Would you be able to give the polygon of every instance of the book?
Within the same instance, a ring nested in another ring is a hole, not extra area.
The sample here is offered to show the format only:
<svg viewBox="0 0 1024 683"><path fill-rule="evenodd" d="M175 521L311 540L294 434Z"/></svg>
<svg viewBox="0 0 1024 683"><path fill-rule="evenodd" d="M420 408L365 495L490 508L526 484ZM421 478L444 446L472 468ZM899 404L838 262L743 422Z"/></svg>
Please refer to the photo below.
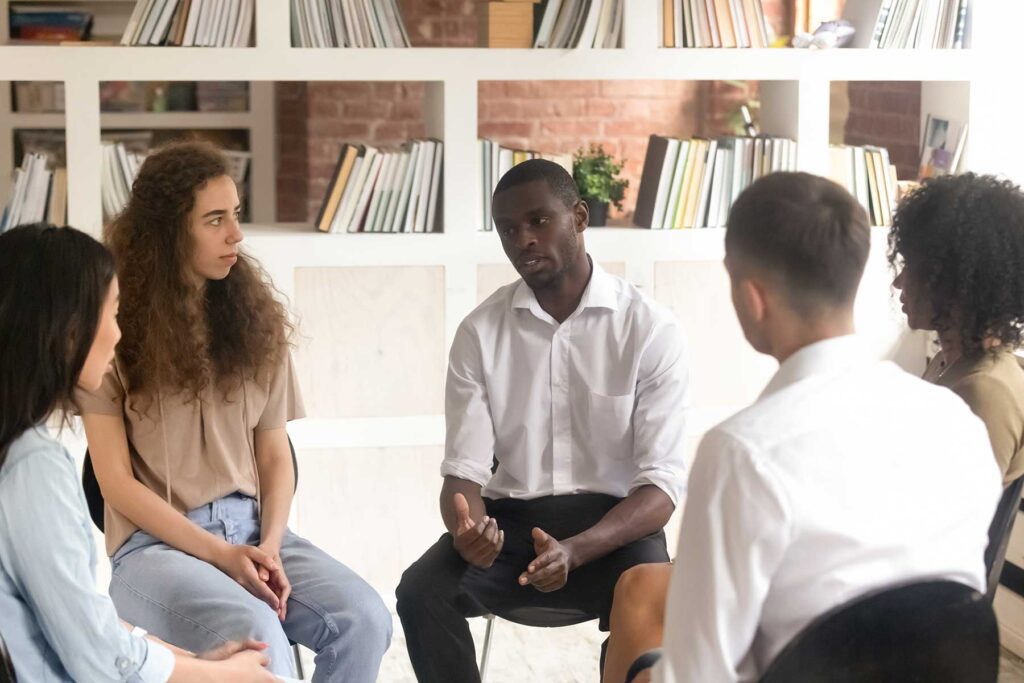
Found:
<svg viewBox="0 0 1024 683"><path fill-rule="evenodd" d="M10 37L16 40L48 42L69 41L85 41L90 38L93 22L93 15L89 12L77 11L62 7L49 7L36 5L28 7L13 5L9 9Z"/></svg>
<svg viewBox="0 0 1024 683"><path fill-rule="evenodd" d="M377 48L410 47L410 42L397 0L290 0L292 45L296 47L336 47Z"/></svg>
<svg viewBox="0 0 1024 683"><path fill-rule="evenodd" d="M715 139L677 139L654 135L650 138L641 178L633 221L637 226L658 229L723 227L733 200L754 180L767 172L796 170L795 142L789 139L762 136L757 138L723 137Z"/></svg>
<svg viewBox="0 0 1024 683"><path fill-rule="evenodd" d="M244 47L250 45L255 5L254 0L138 0L119 41L120 45Z"/></svg>
<svg viewBox="0 0 1024 683"><path fill-rule="evenodd" d="M857 200L867 214L870 225L877 227L888 226L892 223L894 208L898 198L898 185L895 169L885 148L865 146L832 145L829 154L829 178L849 191Z"/></svg>
<svg viewBox="0 0 1024 683"><path fill-rule="evenodd" d="M663 136L651 135L648 142L634 215L634 224L652 229L655 222L654 218L660 197L662 210L665 202L664 193L668 183L660 183L658 179L666 175L665 170L666 163L674 163L674 158L670 156L673 146L678 152L678 141Z"/></svg>
<svg viewBox="0 0 1024 683"><path fill-rule="evenodd" d="M491 140L478 140L478 168L481 180L479 199L477 206L481 229L486 230L493 230L491 211L491 200L494 190L502 176L514 166L527 160L540 158L549 160L562 166L568 173L572 173L573 159L571 154L546 153L529 150L523 150L506 148Z"/></svg>
<svg viewBox="0 0 1024 683"><path fill-rule="evenodd" d="M329 184L328 190L315 221L316 229L322 232L329 232L333 220L357 155L359 150L355 146L345 144L342 150L335 171Z"/></svg>
<svg viewBox="0 0 1024 683"><path fill-rule="evenodd" d="M857 0L846 3L842 17L850 22L857 30L850 47L884 49L959 49L965 47L966 24L970 13L970 0Z"/></svg>

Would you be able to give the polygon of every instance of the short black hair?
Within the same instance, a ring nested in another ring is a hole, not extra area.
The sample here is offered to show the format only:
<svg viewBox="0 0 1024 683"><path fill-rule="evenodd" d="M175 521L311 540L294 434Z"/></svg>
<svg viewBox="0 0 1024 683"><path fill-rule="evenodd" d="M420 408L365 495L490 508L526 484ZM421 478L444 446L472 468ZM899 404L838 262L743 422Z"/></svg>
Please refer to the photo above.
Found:
<svg viewBox="0 0 1024 683"><path fill-rule="evenodd" d="M574 207L581 199L579 191L571 174L559 164L545 159L531 159L516 165L502 176L494 191L494 196L510 188L540 180L544 180L555 195L569 208Z"/></svg>
<svg viewBox="0 0 1024 683"><path fill-rule="evenodd" d="M24 432L43 421L56 409L71 407L75 387L95 337L104 301L115 274L113 257L106 248L90 236L71 228L39 223L12 228L0 235L0 393L0 466L11 443Z"/></svg>
<svg viewBox="0 0 1024 683"><path fill-rule="evenodd" d="M893 268L905 267L932 308L934 329L954 328L964 352L982 351L986 339L995 338L1006 348L1021 347L1024 322L1024 194L1019 186L993 176L968 173L959 176L941 176L925 180L921 186L906 197L896 210L888 242L888 259Z"/></svg>
<svg viewBox="0 0 1024 683"><path fill-rule="evenodd" d="M870 250L870 230L865 210L845 189L830 180L806 173L781 172L767 175L754 183L737 198L729 214L725 242L727 255L740 259L740 267L754 268L776 279L793 309L805 315L816 315L826 309L853 304Z"/></svg>

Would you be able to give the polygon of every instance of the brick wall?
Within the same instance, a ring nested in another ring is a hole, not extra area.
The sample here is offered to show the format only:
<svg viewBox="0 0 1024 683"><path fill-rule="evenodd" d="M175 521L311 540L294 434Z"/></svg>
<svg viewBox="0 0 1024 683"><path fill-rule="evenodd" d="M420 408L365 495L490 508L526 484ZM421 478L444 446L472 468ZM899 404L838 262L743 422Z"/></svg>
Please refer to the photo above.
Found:
<svg viewBox="0 0 1024 683"><path fill-rule="evenodd" d="M868 144L888 148L892 163L896 165L899 179L916 179L919 161L921 82L850 82L848 86L850 112L845 129L845 140L847 144L858 145Z"/></svg>
<svg viewBox="0 0 1024 683"><path fill-rule="evenodd" d="M479 93L479 134L510 146L520 146L547 152L571 152L594 141L604 144L606 150L626 162L624 175L630 182L625 204L629 212L634 202L649 133L710 136L728 133L728 119L739 104L758 95L756 85L677 81L618 81L528 82L482 82ZM315 217L335 164L340 143L350 141L392 146L424 134L422 115L425 87L414 83L281 83L277 85L279 170L278 221L310 221ZM902 172L916 164L917 115L910 86L895 84L860 84L851 88L847 140L888 145ZM400 0L411 42L415 47L464 47L477 45L478 0ZM767 16L775 34L788 35L793 17L792 0L763 0ZM883 103L887 94L895 97L899 107Z"/></svg>

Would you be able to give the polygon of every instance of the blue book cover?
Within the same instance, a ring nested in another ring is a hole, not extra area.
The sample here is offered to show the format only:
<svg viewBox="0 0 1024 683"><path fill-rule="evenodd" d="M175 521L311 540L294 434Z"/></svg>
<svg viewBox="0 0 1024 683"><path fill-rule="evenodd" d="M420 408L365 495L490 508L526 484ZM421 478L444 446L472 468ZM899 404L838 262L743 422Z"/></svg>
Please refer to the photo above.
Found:
<svg viewBox="0 0 1024 683"><path fill-rule="evenodd" d="M50 12L42 11L34 11L24 12L11 10L10 15L10 27L19 28L30 26L79 27L86 26L91 20L91 14L83 12L55 11Z"/></svg>

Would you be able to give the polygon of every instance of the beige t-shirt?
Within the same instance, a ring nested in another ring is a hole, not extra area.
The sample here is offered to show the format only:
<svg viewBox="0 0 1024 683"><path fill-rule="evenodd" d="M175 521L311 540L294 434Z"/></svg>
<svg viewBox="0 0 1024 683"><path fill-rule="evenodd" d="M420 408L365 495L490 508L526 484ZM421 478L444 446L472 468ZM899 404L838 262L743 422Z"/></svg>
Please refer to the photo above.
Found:
<svg viewBox="0 0 1024 683"><path fill-rule="evenodd" d="M77 391L76 396L81 413L123 416L129 444L131 464L136 479L166 500L177 510L184 513L235 492L257 498L259 488L254 446L254 431L282 428L288 421L306 416L290 353L267 381L248 380L225 396L222 390L211 387L204 388L199 401L182 392L161 394L151 400L142 401L125 393L123 375L117 363L106 376L100 389L95 392ZM139 528L107 504L105 511L105 536L107 553L111 556Z"/></svg>
<svg viewBox="0 0 1024 683"><path fill-rule="evenodd" d="M931 360L924 376L926 380L951 389L961 397L978 417L985 423L997 461L1003 473L1004 487L1024 474L1024 371L1021 360L1011 350L993 354L987 353L974 357L959 359L947 368L944 367L941 353Z"/></svg>

